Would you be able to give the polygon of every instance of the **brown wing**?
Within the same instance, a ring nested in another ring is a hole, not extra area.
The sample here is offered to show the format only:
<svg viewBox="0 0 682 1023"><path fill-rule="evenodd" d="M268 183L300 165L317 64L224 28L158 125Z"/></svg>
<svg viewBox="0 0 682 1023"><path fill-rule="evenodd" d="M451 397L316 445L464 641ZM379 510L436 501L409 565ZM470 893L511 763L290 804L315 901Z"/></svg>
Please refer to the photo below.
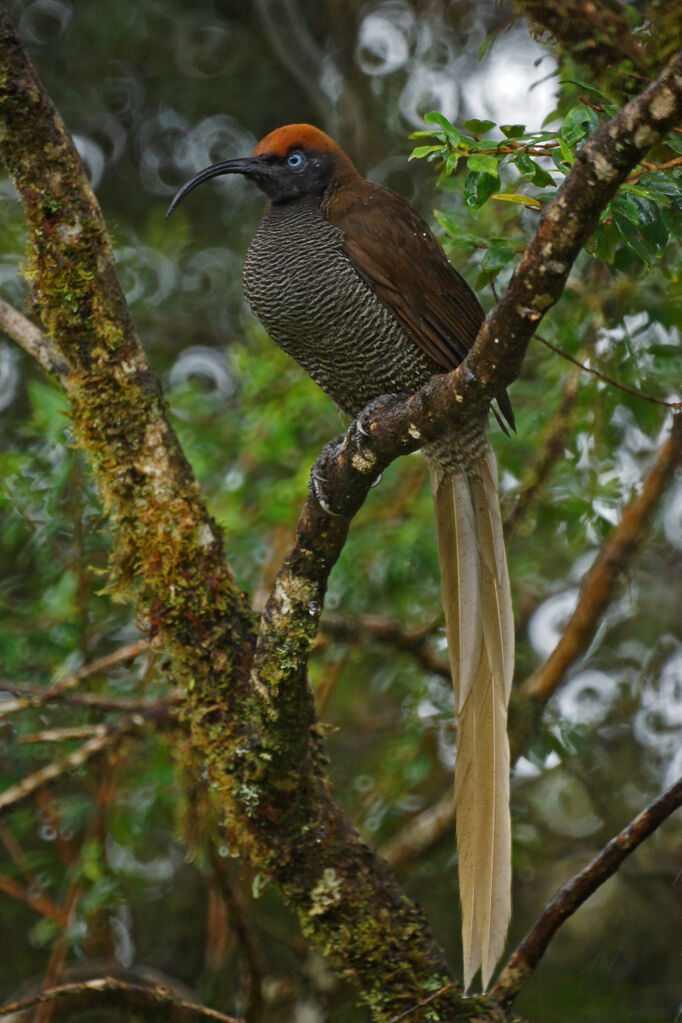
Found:
<svg viewBox="0 0 682 1023"><path fill-rule="evenodd" d="M405 199L389 190L361 179L358 183L338 190L326 201L325 212L330 222L343 233L344 247L350 259L378 297L399 321L410 338L447 371L456 368L472 346L484 316L478 300L468 285L448 261L442 247L425 222ZM513 414L505 392L499 401L502 412L513 427Z"/></svg>

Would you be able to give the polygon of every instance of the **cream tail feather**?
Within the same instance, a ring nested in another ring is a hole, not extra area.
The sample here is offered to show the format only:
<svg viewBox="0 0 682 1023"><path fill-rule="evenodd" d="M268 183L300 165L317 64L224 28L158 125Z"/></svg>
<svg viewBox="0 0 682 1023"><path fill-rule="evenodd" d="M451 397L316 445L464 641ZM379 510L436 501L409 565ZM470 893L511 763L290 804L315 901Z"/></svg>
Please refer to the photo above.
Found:
<svg viewBox="0 0 682 1023"><path fill-rule="evenodd" d="M457 747L455 773L455 807L460 886L465 989L469 987L480 966L484 990L503 951L511 910L511 835L509 801L509 747L507 733L507 712L514 665L514 622L498 495L497 468L492 448L486 442L486 451L464 471L448 472L431 460L443 602L454 687L457 724Z"/></svg>

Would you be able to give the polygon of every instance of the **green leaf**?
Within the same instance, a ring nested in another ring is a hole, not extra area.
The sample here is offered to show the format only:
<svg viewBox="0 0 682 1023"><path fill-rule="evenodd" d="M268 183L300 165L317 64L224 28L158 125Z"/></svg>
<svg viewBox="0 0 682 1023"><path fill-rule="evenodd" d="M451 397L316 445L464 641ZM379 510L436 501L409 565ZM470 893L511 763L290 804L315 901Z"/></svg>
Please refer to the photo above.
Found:
<svg viewBox="0 0 682 1023"><path fill-rule="evenodd" d="M549 172L542 167L526 153L522 152L512 158L512 161L523 175L530 177L531 182L539 187L554 186L555 184L554 180Z"/></svg>
<svg viewBox="0 0 682 1023"><path fill-rule="evenodd" d="M490 175L496 178L498 177L498 167L500 158L493 155L473 154L468 160L468 167L470 171L474 171Z"/></svg>
<svg viewBox="0 0 682 1023"><path fill-rule="evenodd" d="M462 136L457 130L442 114L437 111L431 111L424 116L424 122L431 124L437 124L442 130L451 144L457 145L461 142Z"/></svg>
<svg viewBox="0 0 682 1023"><path fill-rule="evenodd" d="M416 147L413 149L409 157L410 160L424 158L429 156L436 152L441 153L444 147L440 144L436 145L427 145Z"/></svg>
<svg viewBox="0 0 682 1023"><path fill-rule="evenodd" d="M593 85L584 80L577 78L569 78L565 79L561 79L559 84L573 84L584 90L590 91L598 96L603 102L604 106L613 106L609 97Z"/></svg>
<svg viewBox="0 0 682 1023"><path fill-rule="evenodd" d="M521 152L513 157L512 161L523 175L531 175L534 173L536 165L530 156L525 152Z"/></svg>
<svg viewBox="0 0 682 1023"><path fill-rule="evenodd" d="M550 173L544 168L537 164L531 179L532 183L538 187L545 187L549 186L556 187L556 183Z"/></svg>
<svg viewBox="0 0 682 1023"><path fill-rule="evenodd" d="M516 248L506 243L502 242L492 244L485 253L480 267L485 270L497 272L509 263L517 254Z"/></svg>
<svg viewBox="0 0 682 1023"><path fill-rule="evenodd" d="M496 123L494 121L486 120L480 120L475 118L469 120L464 123L464 127L475 136L479 136L485 134L495 127L496 127Z"/></svg>
<svg viewBox="0 0 682 1023"><path fill-rule="evenodd" d="M599 122L595 112L583 104L579 104L570 109L564 121L561 131L561 135L569 145L575 145L589 135Z"/></svg>
<svg viewBox="0 0 682 1023"><path fill-rule="evenodd" d="M435 209L434 211L434 215L437 220L445 229L448 233L454 236L459 236L461 232L458 222L454 220L454 218L441 210Z"/></svg>
<svg viewBox="0 0 682 1023"><path fill-rule="evenodd" d="M508 125L500 125L500 129L506 138L515 139L522 137L525 132L525 125L521 124L510 124Z"/></svg>
<svg viewBox="0 0 682 1023"><path fill-rule="evenodd" d="M542 205L537 199L518 193L492 193L491 198L525 206L529 208L537 209L541 209Z"/></svg>
<svg viewBox="0 0 682 1023"><path fill-rule="evenodd" d="M446 154L444 167L445 173L449 175L453 174L459 162L460 154L449 149Z"/></svg>
<svg viewBox="0 0 682 1023"><path fill-rule="evenodd" d="M659 253L667 244L669 235L666 225L658 205L652 200L638 196L633 196L632 201L640 213L639 230L644 240L654 253Z"/></svg>
<svg viewBox="0 0 682 1023"><path fill-rule="evenodd" d="M557 140L559 144L562 160L570 166L574 165L575 159L575 154L563 138L558 138ZM555 163L560 170L561 168L561 162L557 162L555 158Z"/></svg>
<svg viewBox="0 0 682 1023"><path fill-rule="evenodd" d="M612 201L604 212L604 216L617 212L635 224L639 224L639 212L635 203L621 195Z"/></svg>
<svg viewBox="0 0 682 1023"><path fill-rule="evenodd" d="M651 261L650 254L634 224L614 210L613 219L615 224L624 241L648 267Z"/></svg>
<svg viewBox="0 0 682 1023"><path fill-rule="evenodd" d="M672 134L665 140L665 145L667 146L675 152L682 154L682 135L678 133Z"/></svg>
<svg viewBox="0 0 682 1023"><path fill-rule="evenodd" d="M672 199L678 202L682 202L682 181L681 179L663 171L653 171L646 174L640 179L639 189L634 190L639 194L644 193L655 197L660 200ZM629 191L630 187L624 184L623 191Z"/></svg>
<svg viewBox="0 0 682 1023"><path fill-rule="evenodd" d="M476 171L469 171L465 179L464 188L464 200L467 206L473 209L477 209L484 205L493 193L499 190L500 182L497 176L494 177L488 173L483 173Z"/></svg>
<svg viewBox="0 0 682 1023"><path fill-rule="evenodd" d="M461 248L471 248L480 246L484 247L487 245L487 241L480 237L462 233L459 223L454 218L440 210L434 210L434 215L439 223L443 226L448 233L449 237L446 242L450 247Z"/></svg>

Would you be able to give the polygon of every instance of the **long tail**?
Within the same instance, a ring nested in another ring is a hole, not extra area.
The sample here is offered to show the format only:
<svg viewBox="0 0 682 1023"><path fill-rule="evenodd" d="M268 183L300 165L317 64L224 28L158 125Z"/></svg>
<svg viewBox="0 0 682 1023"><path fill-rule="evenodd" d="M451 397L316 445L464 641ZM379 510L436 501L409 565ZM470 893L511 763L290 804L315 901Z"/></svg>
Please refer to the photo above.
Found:
<svg viewBox="0 0 682 1023"><path fill-rule="evenodd" d="M503 951L511 910L511 834L509 804L509 747L507 733L507 712L514 665L514 634L513 615L498 496L497 466L489 444L484 455L464 472L446 472L435 463L431 463L442 586L442 595L454 687L458 734L455 774L456 829L463 922L462 926L465 990L480 966L484 990Z"/></svg>

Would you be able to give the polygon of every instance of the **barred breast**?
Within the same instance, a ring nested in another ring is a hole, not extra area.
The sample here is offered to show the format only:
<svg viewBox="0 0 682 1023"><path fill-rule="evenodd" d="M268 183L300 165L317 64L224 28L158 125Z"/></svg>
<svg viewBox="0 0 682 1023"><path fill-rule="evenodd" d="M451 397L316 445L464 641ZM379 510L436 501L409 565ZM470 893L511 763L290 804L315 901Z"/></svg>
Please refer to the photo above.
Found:
<svg viewBox="0 0 682 1023"><path fill-rule="evenodd" d="M249 248L244 267L244 287L249 303L273 341L290 354L347 414L356 414L372 399L383 394L413 391L440 368L407 337L397 321L366 284L343 251L341 233L325 219L314 196L268 208Z"/></svg>
<svg viewBox="0 0 682 1023"><path fill-rule="evenodd" d="M320 210L319 197L307 196L294 201L269 206L248 249L243 272L244 290L252 309L274 342L291 355L344 412L354 416L375 398L383 394L412 393L443 368L408 337L397 320L366 283L343 250L341 232L327 221ZM443 468L456 468L473 457L486 445L481 428L475 427L465 435L449 434L424 451Z"/></svg>

